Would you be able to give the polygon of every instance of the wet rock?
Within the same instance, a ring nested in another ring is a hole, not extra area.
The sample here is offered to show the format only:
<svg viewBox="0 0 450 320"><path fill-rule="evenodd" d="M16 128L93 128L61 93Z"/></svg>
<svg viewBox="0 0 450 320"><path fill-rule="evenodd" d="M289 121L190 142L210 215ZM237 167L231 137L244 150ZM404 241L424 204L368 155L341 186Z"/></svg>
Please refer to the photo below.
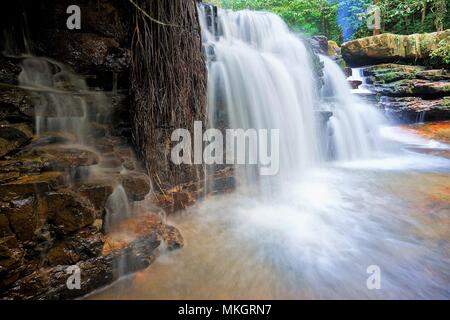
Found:
<svg viewBox="0 0 450 320"><path fill-rule="evenodd" d="M0 89L0 120L4 120L8 121L12 123L19 122L26 122L31 123L34 115L34 108L33 97L31 93L25 90L18 87L5 87Z"/></svg>
<svg viewBox="0 0 450 320"><path fill-rule="evenodd" d="M166 245L168 250L172 251L183 247L184 245L184 241L181 234L178 229L172 226L166 225L165 225L163 229L162 235L161 235Z"/></svg>
<svg viewBox="0 0 450 320"><path fill-rule="evenodd" d="M21 272L25 269L24 260L25 253L20 244L14 236L8 236L6 237L0 237L0 289L8 286L15 282L19 277Z"/></svg>
<svg viewBox="0 0 450 320"><path fill-rule="evenodd" d="M21 71L21 69L17 64L10 60L4 57L0 57L0 83L5 84L16 85L17 83L17 78L19 74Z"/></svg>
<svg viewBox="0 0 450 320"><path fill-rule="evenodd" d="M98 155L94 152L90 150L73 147L67 147L63 145L53 145L40 148L33 150L33 153L45 157L44 170L63 170L76 168L81 167L94 165L98 163L99 159Z"/></svg>
<svg viewBox="0 0 450 320"><path fill-rule="evenodd" d="M85 183L77 187L78 192L82 195L86 197L92 204L96 210L103 210L105 206L107 200L113 191L112 185L105 182L91 182L89 183Z"/></svg>
<svg viewBox="0 0 450 320"><path fill-rule="evenodd" d="M64 234L68 234L81 229L93 223L95 219L95 209L88 201L70 190L61 190L59 191L51 192L47 195L48 209L48 213L51 223L58 227L59 231Z"/></svg>
<svg viewBox="0 0 450 320"><path fill-rule="evenodd" d="M368 82L374 84L381 84L394 82L400 80L408 79L412 79L416 78L417 74L425 70L424 66L403 65L399 64L382 64L378 65L372 66L364 68L363 72L365 76L369 77Z"/></svg>
<svg viewBox="0 0 450 320"><path fill-rule="evenodd" d="M328 53L328 40L326 36L321 35L318 35L314 36L309 39L308 40L313 50L316 54L320 54L327 55Z"/></svg>
<svg viewBox="0 0 450 320"><path fill-rule="evenodd" d="M327 43L327 55L333 58L336 58L341 55L341 50L337 43L335 41L329 40Z"/></svg>
<svg viewBox="0 0 450 320"><path fill-rule="evenodd" d="M371 89L373 91L384 96L433 96L438 97L448 95L450 94L450 81L433 81L418 79L405 79L389 83L372 86Z"/></svg>
<svg viewBox="0 0 450 320"><path fill-rule="evenodd" d="M9 203L0 202L0 238L11 236L13 235L9 221L5 210L9 210Z"/></svg>
<svg viewBox="0 0 450 320"><path fill-rule="evenodd" d="M385 110L388 115L405 122L430 121L450 119L450 98L444 98L432 100L427 100L417 97L382 97L380 101L380 106Z"/></svg>
<svg viewBox="0 0 450 320"><path fill-rule="evenodd" d="M28 125L24 123L14 124L6 123L2 123L0 126L0 158L15 150L20 147L31 139L33 135L32 129Z"/></svg>
<svg viewBox="0 0 450 320"><path fill-rule="evenodd" d="M358 89L358 88L362 83L362 81L358 80L348 80L349 83L352 89Z"/></svg>
<svg viewBox="0 0 450 320"><path fill-rule="evenodd" d="M145 174L134 171L129 171L120 175L120 182L124 188L126 192L129 199L135 201L140 201L144 199L146 195L150 192L151 187L150 185L150 181L149 177Z"/></svg>
<svg viewBox="0 0 450 320"><path fill-rule="evenodd" d="M432 51L436 49L440 41L450 36L450 30L446 30L440 32L420 34L404 35L399 35L387 33L358 39L344 43L341 47L343 59L351 66L356 67L371 64L390 62L398 62L400 61L415 64L421 61L426 61L431 62L429 58Z"/></svg>
<svg viewBox="0 0 450 320"><path fill-rule="evenodd" d="M194 204L195 203L195 199L190 192L186 191L176 191L171 193L173 200L173 211L183 210L184 209Z"/></svg>
<svg viewBox="0 0 450 320"><path fill-rule="evenodd" d="M62 241L57 242L49 251L47 255L47 258L49 265L71 265L83 260L88 260L97 257L101 255L104 243L103 236L99 233L86 230L69 237L65 237Z"/></svg>
<svg viewBox="0 0 450 320"><path fill-rule="evenodd" d="M92 33L74 33L64 30L60 30L49 36L54 39L55 46L51 50L53 55L58 56L59 60L62 60L79 70L85 70L112 71L119 72L128 69L130 61L130 53L128 49L121 48L115 38L111 37L105 37Z"/></svg>
<svg viewBox="0 0 450 320"><path fill-rule="evenodd" d="M43 194L52 190L65 182L65 178L62 172L46 172L41 174L32 174L21 176L17 179L8 183L0 184L0 197L2 200L11 199L19 199L35 194Z"/></svg>
<svg viewBox="0 0 450 320"><path fill-rule="evenodd" d="M425 70L417 72L416 77L420 79L424 79L434 81L446 80L450 80L450 74L449 70L443 69L438 69L434 70Z"/></svg>
<svg viewBox="0 0 450 320"><path fill-rule="evenodd" d="M352 68L346 67L345 67L343 71L344 71L344 73L347 78L352 76Z"/></svg>
<svg viewBox="0 0 450 320"><path fill-rule="evenodd" d="M77 139L75 135L67 132L49 132L41 134L39 136L34 138L27 146L22 149L22 153L26 153L27 151L31 151L35 149L51 145L60 144L71 143L75 143Z"/></svg>
<svg viewBox="0 0 450 320"><path fill-rule="evenodd" d="M2 208L8 218L10 225L12 230L19 240L23 241L30 240L34 239L36 235L36 231L39 225L39 218L36 210L37 204L37 199L33 196L27 198L12 200L8 208Z"/></svg>

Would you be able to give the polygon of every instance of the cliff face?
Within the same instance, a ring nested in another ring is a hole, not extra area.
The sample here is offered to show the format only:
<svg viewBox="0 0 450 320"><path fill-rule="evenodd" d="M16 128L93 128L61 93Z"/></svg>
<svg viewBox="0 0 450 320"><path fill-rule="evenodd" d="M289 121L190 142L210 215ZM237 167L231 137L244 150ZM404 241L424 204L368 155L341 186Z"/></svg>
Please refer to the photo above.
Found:
<svg viewBox="0 0 450 320"><path fill-rule="evenodd" d="M161 188L169 188L176 182L195 178L195 170L173 167L170 162L170 135L174 128L190 128L194 120L203 120L206 90L206 72L202 54L195 2L179 1L147 1L139 10L131 2L118 0L76 1L81 9L81 30L66 29L67 8L73 2L64 0L16 1L13 7L0 13L0 23L7 36L1 41L0 76L0 298L13 299L46 298L71 298L85 294L116 279L123 274L145 268L156 258L159 245L164 240L173 250L183 245L179 232L148 212L139 212L139 217L131 222L127 220L128 203L142 201L150 193L149 172ZM81 270L81 290L69 290L66 285L67 267L76 264ZM182 209L187 201L181 193L181 200L176 204L176 195L162 199L169 210ZM120 239L121 227L135 236L131 242ZM148 15L177 27L150 22L140 9L145 9ZM111 220L116 221L117 232L110 226ZM123 221L117 218L126 215Z"/></svg>

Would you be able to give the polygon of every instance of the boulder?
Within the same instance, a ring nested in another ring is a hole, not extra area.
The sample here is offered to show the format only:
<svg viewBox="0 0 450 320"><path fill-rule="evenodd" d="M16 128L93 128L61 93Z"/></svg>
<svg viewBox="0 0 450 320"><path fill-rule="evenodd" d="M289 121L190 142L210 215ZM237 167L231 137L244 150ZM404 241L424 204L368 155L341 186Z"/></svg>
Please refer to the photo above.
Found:
<svg viewBox="0 0 450 320"><path fill-rule="evenodd" d="M445 120L450 119L450 98L444 98L432 100L427 100L417 97L381 97L380 106L384 109L388 115L408 123L420 121L426 121Z"/></svg>
<svg viewBox="0 0 450 320"><path fill-rule="evenodd" d="M327 43L327 55L333 58L336 58L341 55L341 50L339 46L335 41L329 40Z"/></svg>
<svg viewBox="0 0 450 320"><path fill-rule="evenodd" d="M0 121L5 120L11 122L26 122L31 123L33 119L34 113L34 108L33 97L30 92L21 88L12 86L7 86L0 89Z"/></svg>
<svg viewBox="0 0 450 320"><path fill-rule="evenodd" d="M56 243L49 251L47 255L47 260L49 265L72 265L82 260L88 260L97 257L101 255L104 242L103 237L100 233L94 232L90 232L89 229L78 233L72 236L66 237L62 240Z"/></svg>
<svg viewBox="0 0 450 320"><path fill-rule="evenodd" d="M388 33L358 39L344 43L341 47L342 55L349 66L356 67L373 64L392 62L403 62L415 64L419 62L429 61L430 53L437 48L440 41L450 37L450 30L446 30L441 32L406 35L399 35Z"/></svg>
<svg viewBox="0 0 450 320"><path fill-rule="evenodd" d="M56 226L62 234L69 234L81 229L93 223L95 219L95 209L86 199L69 190L57 190L59 191L49 192L46 199L48 204L48 214L50 222Z"/></svg>
<svg viewBox="0 0 450 320"><path fill-rule="evenodd" d="M23 241L32 240L35 238L37 229L40 224L37 208L37 198L33 196L29 196L31 197L13 200L12 200L8 207L3 207L2 210L7 217L11 228L17 239Z"/></svg>
<svg viewBox="0 0 450 320"><path fill-rule="evenodd" d="M105 182L87 182L89 183L84 183L80 185L76 188L78 192L89 200L92 204L96 210L103 210L105 206L107 200L113 191L112 185Z"/></svg>
<svg viewBox="0 0 450 320"><path fill-rule="evenodd" d="M161 236L165 243L168 250L170 251L178 249L183 247L184 245L184 241L182 236L178 229L172 226L168 225L164 225Z"/></svg>
<svg viewBox="0 0 450 320"><path fill-rule="evenodd" d="M16 281L19 277L21 273L25 268L24 260L25 252L20 244L14 236L10 236L6 237L0 237L0 290L10 285Z"/></svg>
<svg viewBox="0 0 450 320"><path fill-rule="evenodd" d="M349 83L352 89L358 89L358 88L362 83L362 81L358 80L348 80Z"/></svg>
<svg viewBox="0 0 450 320"><path fill-rule="evenodd" d="M2 123L0 126L0 158L17 149L26 143L32 138L33 134L32 130L27 124L23 123L14 124L6 123Z"/></svg>
<svg viewBox="0 0 450 320"><path fill-rule="evenodd" d="M129 199L133 201L139 201L144 200L145 196L149 193L151 189L149 177L146 174L134 171L128 171L125 173L120 175L119 180L126 192Z"/></svg>
<svg viewBox="0 0 450 320"><path fill-rule="evenodd" d="M317 35L308 39L309 42L314 52L317 54L327 55L328 53L328 40L326 36L321 35Z"/></svg>

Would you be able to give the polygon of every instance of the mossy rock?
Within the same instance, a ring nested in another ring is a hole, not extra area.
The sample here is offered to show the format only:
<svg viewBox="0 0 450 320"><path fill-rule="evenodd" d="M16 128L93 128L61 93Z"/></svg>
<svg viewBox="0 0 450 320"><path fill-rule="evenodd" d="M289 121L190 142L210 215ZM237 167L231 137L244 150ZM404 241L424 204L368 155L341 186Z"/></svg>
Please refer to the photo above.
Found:
<svg viewBox="0 0 450 320"><path fill-rule="evenodd" d="M368 37L358 39L344 43L341 47L342 55L348 64L353 67L361 66L380 63L393 62L404 62L413 64L424 63L435 63L430 57L433 51L438 49L440 41L447 39L450 35L450 29L440 32L406 35L398 35L389 33Z"/></svg>

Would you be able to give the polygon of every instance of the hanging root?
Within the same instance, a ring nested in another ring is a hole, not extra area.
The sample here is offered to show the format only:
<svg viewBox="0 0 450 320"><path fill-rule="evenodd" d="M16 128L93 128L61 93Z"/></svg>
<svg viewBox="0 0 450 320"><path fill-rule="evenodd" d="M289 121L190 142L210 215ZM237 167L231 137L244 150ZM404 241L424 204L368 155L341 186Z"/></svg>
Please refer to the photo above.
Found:
<svg viewBox="0 0 450 320"><path fill-rule="evenodd" d="M200 31L195 0L132 0L135 7L134 20L135 28L132 40L132 51L131 86L133 97L132 115L133 119L133 140L139 156L145 163L148 171L154 182L162 189L170 185L194 179L198 169L191 166L176 166L170 160L171 143L170 139L172 131L178 128L184 128L192 131L194 121L205 121L207 73L201 45ZM154 178L158 175L161 182Z"/></svg>

